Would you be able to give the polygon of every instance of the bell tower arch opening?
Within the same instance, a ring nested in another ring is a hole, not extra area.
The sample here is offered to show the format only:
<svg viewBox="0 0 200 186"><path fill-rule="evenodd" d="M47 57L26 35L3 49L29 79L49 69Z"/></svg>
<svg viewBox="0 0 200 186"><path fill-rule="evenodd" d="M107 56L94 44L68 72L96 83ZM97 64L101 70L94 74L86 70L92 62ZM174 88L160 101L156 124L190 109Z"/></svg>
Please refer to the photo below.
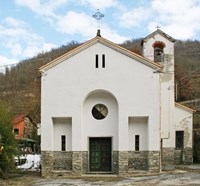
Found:
<svg viewBox="0 0 200 186"><path fill-rule="evenodd" d="M152 47L154 48L154 61L157 62L164 62L164 52L165 44L164 43L160 41L156 41L153 45Z"/></svg>

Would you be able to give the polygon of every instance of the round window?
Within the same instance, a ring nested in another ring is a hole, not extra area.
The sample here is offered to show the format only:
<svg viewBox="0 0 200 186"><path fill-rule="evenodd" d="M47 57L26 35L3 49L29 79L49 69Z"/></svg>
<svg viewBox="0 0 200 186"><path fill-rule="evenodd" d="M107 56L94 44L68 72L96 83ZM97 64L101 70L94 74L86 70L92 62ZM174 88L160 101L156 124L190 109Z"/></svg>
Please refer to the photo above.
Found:
<svg viewBox="0 0 200 186"><path fill-rule="evenodd" d="M92 109L92 114L95 119L100 120L104 119L107 115L108 114L108 110L106 106L102 104L96 104Z"/></svg>

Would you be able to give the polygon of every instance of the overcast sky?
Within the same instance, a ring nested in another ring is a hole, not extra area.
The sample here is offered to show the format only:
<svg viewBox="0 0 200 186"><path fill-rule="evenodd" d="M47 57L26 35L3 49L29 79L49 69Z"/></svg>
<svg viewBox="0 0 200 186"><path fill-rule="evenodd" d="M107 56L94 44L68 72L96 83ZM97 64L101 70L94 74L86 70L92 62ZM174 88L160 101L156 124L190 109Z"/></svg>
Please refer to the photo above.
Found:
<svg viewBox="0 0 200 186"><path fill-rule="evenodd" d="M145 37L155 30L157 25L165 32L176 39L193 39L200 40L200 0L0 0L0 72L3 67L1 66L17 63L18 61L32 57L44 51L48 51L52 49L66 44L71 41L83 42L96 36L96 32L99 24L92 16L99 10L104 16L101 20L100 26L101 30L101 36L116 43L121 43L126 40Z"/></svg>

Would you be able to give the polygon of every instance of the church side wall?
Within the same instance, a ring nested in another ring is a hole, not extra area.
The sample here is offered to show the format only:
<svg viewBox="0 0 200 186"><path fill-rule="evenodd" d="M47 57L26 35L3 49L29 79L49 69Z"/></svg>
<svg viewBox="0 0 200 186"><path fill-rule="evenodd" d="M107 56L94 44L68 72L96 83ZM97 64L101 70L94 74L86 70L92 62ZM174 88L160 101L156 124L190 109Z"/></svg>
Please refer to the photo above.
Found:
<svg viewBox="0 0 200 186"><path fill-rule="evenodd" d="M180 108L176 107L175 106L174 114L175 118L174 119L174 130L171 130L171 134L174 138L164 139L163 140L162 159L162 169L164 170L168 170L175 169L173 168L177 165L186 164L191 164L193 161L192 138L193 114L190 112ZM184 133L184 137L183 139L184 143L183 148L176 148L176 131L183 131ZM171 145L172 141L174 143Z"/></svg>
<svg viewBox="0 0 200 186"><path fill-rule="evenodd" d="M184 140L183 149L175 149L178 151L182 150L181 151L181 163L184 164L189 164L193 162L193 113L177 107L175 107L175 131L184 131L184 137L183 142Z"/></svg>

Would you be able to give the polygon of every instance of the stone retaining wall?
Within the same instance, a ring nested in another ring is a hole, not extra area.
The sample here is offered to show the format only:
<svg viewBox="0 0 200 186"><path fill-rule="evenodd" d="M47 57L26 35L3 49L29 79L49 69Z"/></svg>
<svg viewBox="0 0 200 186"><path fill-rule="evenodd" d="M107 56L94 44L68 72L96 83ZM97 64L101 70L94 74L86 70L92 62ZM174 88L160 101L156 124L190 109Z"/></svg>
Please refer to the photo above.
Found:
<svg viewBox="0 0 200 186"><path fill-rule="evenodd" d="M148 151L148 170L151 172L159 172L160 168L160 152L158 151Z"/></svg>
<svg viewBox="0 0 200 186"><path fill-rule="evenodd" d="M59 176L80 176L89 173L89 155L87 151L64 152L60 152L42 151L41 154L42 162L41 160L42 170L42 177L52 177L56 175ZM158 172L160 169L160 155L159 151L140 151L136 152L132 151L113 151L112 156L112 169L111 173L119 175L127 175L131 171L143 171ZM182 150L178 150L173 148L163 148L162 155L162 170L170 170L174 169L174 165L187 164L192 163L192 148L186 148Z"/></svg>
<svg viewBox="0 0 200 186"><path fill-rule="evenodd" d="M119 152L117 151L113 151L113 167L112 165L113 172L114 174L118 174L119 170L119 163L118 165L119 159Z"/></svg>
<svg viewBox="0 0 200 186"><path fill-rule="evenodd" d="M163 148L162 151L162 170L173 170L175 167L174 163L175 159L174 156L175 158L175 153L174 148Z"/></svg>
<svg viewBox="0 0 200 186"><path fill-rule="evenodd" d="M148 170L148 151L137 151L139 152L135 151L137 152L133 151L129 151L128 166L129 169L136 170Z"/></svg>
<svg viewBox="0 0 200 186"><path fill-rule="evenodd" d="M119 151L118 154L118 173L119 175L123 174L127 174L128 170L128 151Z"/></svg>
<svg viewBox="0 0 200 186"><path fill-rule="evenodd" d="M192 148L186 148L182 149L175 149L174 158L174 164L177 165L185 164L189 164L193 163L193 153Z"/></svg>
<svg viewBox="0 0 200 186"><path fill-rule="evenodd" d="M82 174L86 174L88 172L89 168L89 156L87 151L82 151Z"/></svg>
<svg viewBox="0 0 200 186"><path fill-rule="evenodd" d="M53 152L53 170L65 170L72 171L72 152L61 152L55 151L57 152Z"/></svg>

